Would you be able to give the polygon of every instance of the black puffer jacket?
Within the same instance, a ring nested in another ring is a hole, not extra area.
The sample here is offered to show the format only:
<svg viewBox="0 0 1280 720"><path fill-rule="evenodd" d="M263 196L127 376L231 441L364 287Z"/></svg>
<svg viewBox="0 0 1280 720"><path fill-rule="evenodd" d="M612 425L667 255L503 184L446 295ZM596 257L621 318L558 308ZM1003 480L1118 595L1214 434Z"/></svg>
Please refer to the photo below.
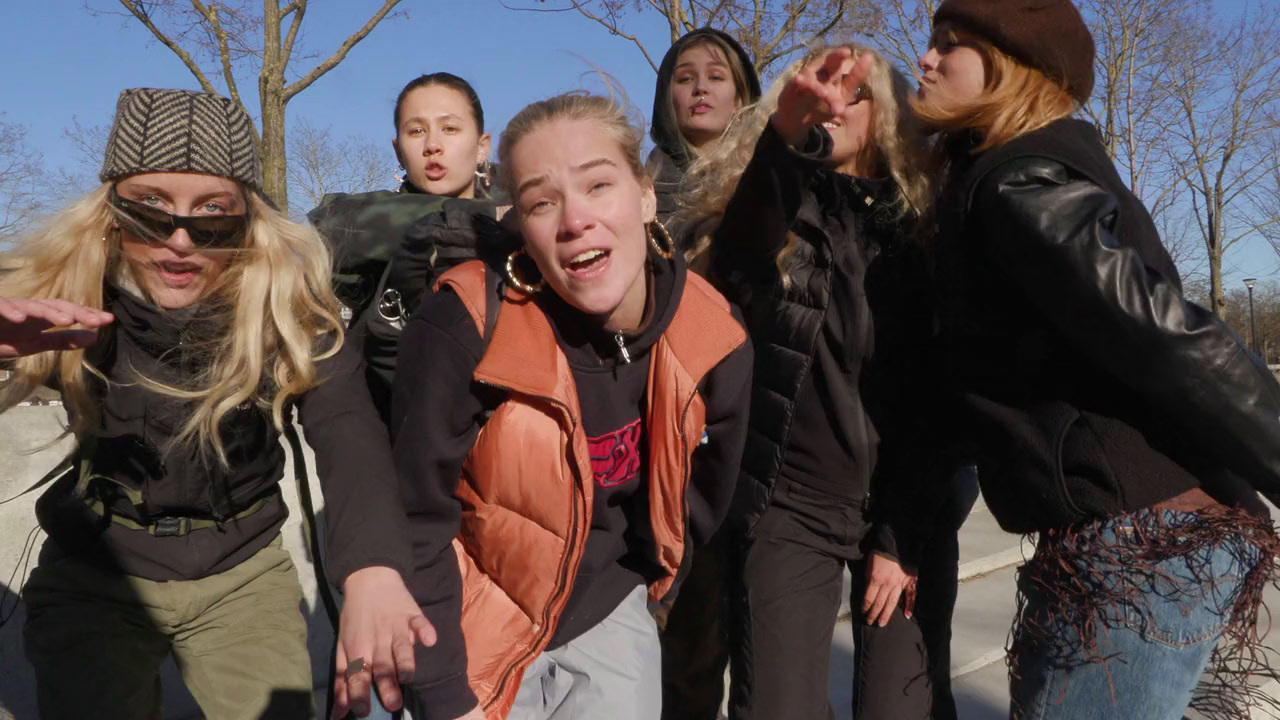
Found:
<svg viewBox="0 0 1280 720"><path fill-rule="evenodd" d="M828 312L838 307L845 329L841 347L832 348L844 366L823 380L832 393L820 399L826 406L804 409L840 425L852 446L853 476L833 480L848 485L847 497L865 497L870 491L878 437L863 406L859 386L862 364L873 348L873 327L864 284L867 266L877 246L891 242L892 225L876 222L883 187L825 169L822 160L831 154L831 137L821 128L812 129L803 151L792 150L770 125L765 130L715 233L711 263L712 277L743 310L756 352L748 441L742 464L743 481L738 492L748 528L767 508L791 441L791 433L803 384L816 367L815 357L824 332ZM798 239L786 263L791 282L785 288L775 259L791 237Z"/></svg>
<svg viewBox="0 0 1280 720"><path fill-rule="evenodd" d="M952 429L969 433L978 454L983 495L1002 527L1015 532L1041 530L1142 508L1200 486L1221 501L1261 509L1252 488L1280 501L1280 385L1217 317L1184 299L1178 275L1145 208L1120 180L1092 125L1064 119L975 157L959 148L957 165L942 199L937 260L942 331L939 357L945 396L953 399Z"/></svg>

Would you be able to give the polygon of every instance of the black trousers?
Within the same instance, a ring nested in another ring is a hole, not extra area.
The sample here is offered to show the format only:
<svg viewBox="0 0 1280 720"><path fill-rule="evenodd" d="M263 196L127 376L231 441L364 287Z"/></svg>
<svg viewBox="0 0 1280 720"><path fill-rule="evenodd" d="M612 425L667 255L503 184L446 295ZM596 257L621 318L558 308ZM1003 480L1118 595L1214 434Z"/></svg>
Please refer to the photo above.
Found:
<svg viewBox="0 0 1280 720"><path fill-rule="evenodd" d="M717 533L709 544L695 552L690 569L668 614L661 636L663 684L662 720L717 720L724 696L724 673L729 661L729 607L727 591L730 586L730 567L735 539L732 532L726 528Z"/></svg>
<svg viewBox="0 0 1280 720"><path fill-rule="evenodd" d="M956 707L951 687L950 670L950 651L952 619L957 596L959 555L958 532L970 513L979 495L977 468L971 465L959 467L950 480L947 498L935 521L936 530L924 548L919 569L915 618L921 627L929 660L929 673L933 694L932 720L957 720Z"/></svg>

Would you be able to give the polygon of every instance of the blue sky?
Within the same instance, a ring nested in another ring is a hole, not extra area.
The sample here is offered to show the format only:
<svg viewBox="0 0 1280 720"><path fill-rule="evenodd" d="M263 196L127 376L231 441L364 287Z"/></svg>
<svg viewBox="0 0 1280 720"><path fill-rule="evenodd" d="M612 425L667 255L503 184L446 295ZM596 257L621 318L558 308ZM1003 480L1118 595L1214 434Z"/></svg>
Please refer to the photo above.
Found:
<svg viewBox="0 0 1280 720"><path fill-rule="evenodd" d="M525 13L504 9L499 0L406 0L400 5L404 16L384 21L334 69L289 103L289 117L333 128L335 138L350 135L371 138L391 149L393 100L404 83L422 73L445 70L464 76L475 85L485 107L487 129L496 135L511 117L528 102L574 88L602 89L601 82L590 73L599 68L615 78L644 117L651 108L655 74L631 42L613 36L577 13ZM76 117L84 125L108 124L119 90L132 86L198 87L183 63L132 18L90 13L82 0L4 0L0 18L0 108L5 120L27 126L30 139L53 168L74 164L74 150L62 135ZM326 57L381 4L376 0L313 0L304 24L303 51ZM1266 277L1280 275L1280 260L1265 242L1245 242L1226 258L1229 286L1248 274ZM665 21L652 13L631 16L626 27L644 41L657 61L669 41ZM256 75L237 79L250 111L256 111ZM115 12L117 0L86 0L89 7ZM1246 0L1216 0L1223 10L1240 8ZM309 70L319 59L302 59L293 66L299 73ZM509 0L509 4L529 6L538 3ZM214 72L213 63L205 62L206 72Z"/></svg>

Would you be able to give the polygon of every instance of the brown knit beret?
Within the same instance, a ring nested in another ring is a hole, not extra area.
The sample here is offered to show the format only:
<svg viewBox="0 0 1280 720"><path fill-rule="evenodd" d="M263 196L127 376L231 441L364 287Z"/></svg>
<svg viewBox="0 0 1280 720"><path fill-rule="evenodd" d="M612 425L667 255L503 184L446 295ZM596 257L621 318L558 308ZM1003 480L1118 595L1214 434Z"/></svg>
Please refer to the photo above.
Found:
<svg viewBox="0 0 1280 720"><path fill-rule="evenodd" d="M1062 82L1074 98L1083 104L1089 100L1094 86L1095 47L1093 38L1079 11L1071 0L945 0L936 12L933 21L935 27L942 23L951 23L986 40L1019 61L1040 70L1052 79Z"/></svg>
<svg viewBox="0 0 1280 720"><path fill-rule="evenodd" d="M263 179L258 149L254 139L252 121L244 108L232 100L210 93L181 90L137 88L124 90L119 97L114 123L109 137L100 180L107 182L131 175L150 172L188 172L208 174L236 180L255 190L261 191Z"/></svg>

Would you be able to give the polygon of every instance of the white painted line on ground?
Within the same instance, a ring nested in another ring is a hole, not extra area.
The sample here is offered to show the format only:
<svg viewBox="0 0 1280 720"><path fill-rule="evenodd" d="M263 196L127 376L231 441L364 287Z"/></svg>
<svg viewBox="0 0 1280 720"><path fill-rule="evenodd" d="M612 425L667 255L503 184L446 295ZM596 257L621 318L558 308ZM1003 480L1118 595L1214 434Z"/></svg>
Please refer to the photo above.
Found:
<svg viewBox="0 0 1280 720"><path fill-rule="evenodd" d="M1015 547L962 564L959 568L958 579L962 583L991 573L1012 565L1021 564L1024 559L1023 548Z"/></svg>
<svg viewBox="0 0 1280 720"><path fill-rule="evenodd" d="M950 677L954 680L982 669L998 661L1003 661L1006 655L1006 650L1002 647L988 651L972 661L959 667L952 668Z"/></svg>

